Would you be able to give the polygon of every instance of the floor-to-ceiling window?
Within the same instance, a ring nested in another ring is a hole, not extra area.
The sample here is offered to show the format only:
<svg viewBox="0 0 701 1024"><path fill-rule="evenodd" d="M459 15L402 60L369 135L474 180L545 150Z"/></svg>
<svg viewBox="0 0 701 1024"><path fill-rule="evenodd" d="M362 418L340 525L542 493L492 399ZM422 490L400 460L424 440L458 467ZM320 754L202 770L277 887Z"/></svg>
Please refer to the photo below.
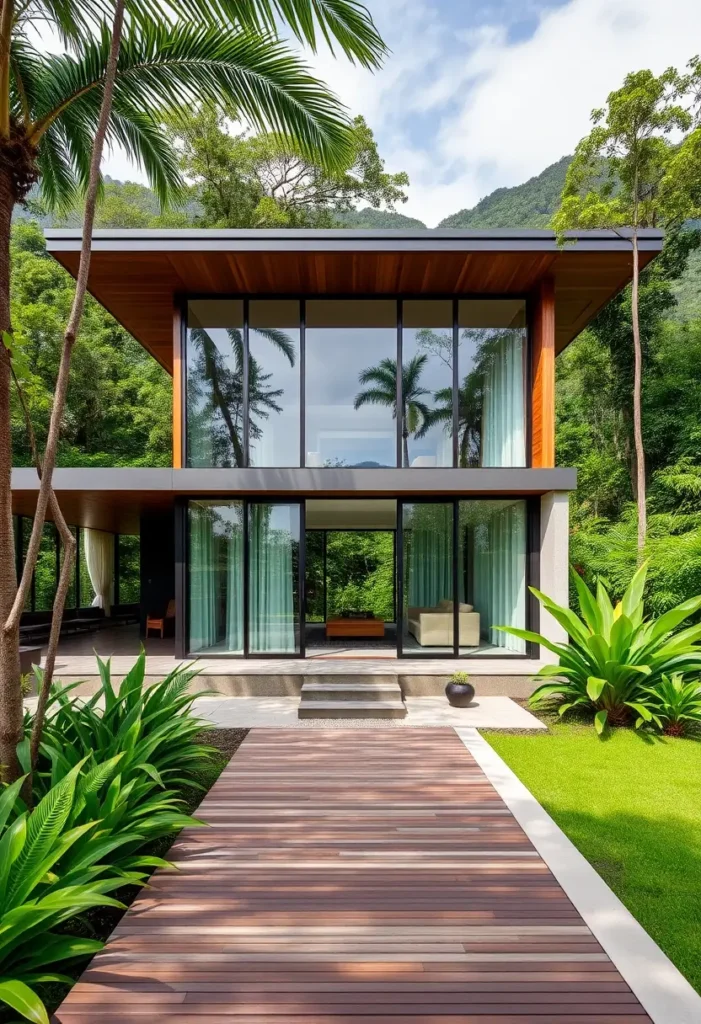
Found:
<svg viewBox="0 0 701 1024"><path fill-rule="evenodd" d="M243 537L244 533L243 502L234 500L195 500L190 502L188 510L189 553L188 608L189 638L189 650L194 653L242 654L244 649Z"/></svg>
<svg viewBox="0 0 701 1024"><path fill-rule="evenodd" d="M249 447L249 465L271 467L300 466L300 303L296 300L251 300L249 306L248 348L249 352L248 375L249 410L248 415Z"/></svg>
<svg viewBox="0 0 701 1024"><path fill-rule="evenodd" d="M404 653L419 656L432 656L453 653L454 623L453 619L454 567L453 527L454 501L438 502L405 502L402 506L402 648Z"/></svg>
<svg viewBox="0 0 701 1024"><path fill-rule="evenodd" d="M453 302L449 300L405 300L402 304L402 466L415 468L448 467L453 466L453 365L454 361Z"/></svg>
<svg viewBox="0 0 701 1024"><path fill-rule="evenodd" d="M526 309L523 299L460 300L458 308L458 467L517 467L526 465L526 405L525 401L526 331Z"/></svg>
<svg viewBox="0 0 701 1024"><path fill-rule="evenodd" d="M476 299L258 299L193 299L187 303L184 392L186 399L186 465L212 468L269 467L349 468L514 467L526 465L527 314L524 298Z"/></svg>
<svg viewBox="0 0 701 1024"><path fill-rule="evenodd" d="M300 652L300 584L301 508L299 504L256 502L248 506L249 554L249 649L252 654L294 654Z"/></svg>
<svg viewBox="0 0 701 1024"><path fill-rule="evenodd" d="M309 467L394 467L397 463L396 423L397 305L395 300L308 300L306 304L305 389L306 414L305 429L305 465Z"/></svg>
<svg viewBox="0 0 701 1024"><path fill-rule="evenodd" d="M501 626L526 629L527 586L527 505L523 499L487 499L459 501L458 538L458 580L461 614L459 652L461 656L475 653L475 649L486 649L494 653L526 654L526 640L503 631Z"/></svg>

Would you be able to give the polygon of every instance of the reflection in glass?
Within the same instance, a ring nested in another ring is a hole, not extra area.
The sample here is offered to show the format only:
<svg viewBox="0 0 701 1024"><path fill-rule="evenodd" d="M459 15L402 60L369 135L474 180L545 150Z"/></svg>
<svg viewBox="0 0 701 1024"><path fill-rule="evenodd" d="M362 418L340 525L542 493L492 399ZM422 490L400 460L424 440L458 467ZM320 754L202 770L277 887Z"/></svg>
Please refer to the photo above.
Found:
<svg viewBox="0 0 701 1024"><path fill-rule="evenodd" d="M453 654L454 623L453 614L453 502L403 504L403 609L402 624L403 650L414 655Z"/></svg>
<svg viewBox="0 0 701 1024"><path fill-rule="evenodd" d="M243 305L242 301L202 300L188 303L187 360L187 446L188 465L192 467L240 467L244 465L243 413Z"/></svg>
<svg viewBox="0 0 701 1024"><path fill-rule="evenodd" d="M34 576L35 580L35 596L34 611L47 611L52 608L57 588L57 540L56 529L53 523L44 523Z"/></svg>
<svg viewBox="0 0 701 1024"><path fill-rule="evenodd" d="M249 647L252 653L293 653L299 650L300 622L299 565L300 531L300 506L296 504L253 503L249 507Z"/></svg>
<svg viewBox="0 0 701 1024"><path fill-rule="evenodd" d="M121 535L117 536L119 571L119 604L125 604L139 603L140 598L140 537L131 535Z"/></svg>
<svg viewBox="0 0 701 1024"><path fill-rule="evenodd" d="M236 654L243 653L243 504L237 501L190 501L188 509L189 531L189 650L193 653L208 651Z"/></svg>
<svg viewBox="0 0 701 1024"><path fill-rule="evenodd" d="M459 422L458 465L462 467L506 467L525 466L525 404L524 391L526 340L525 302L517 300L467 300L459 302L459 343L458 360L459 382Z"/></svg>
<svg viewBox="0 0 701 1024"><path fill-rule="evenodd" d="M394 300L344 301L313 300L307 302L306 359L306 465L310 467L392 467L396 465L396 357L397 341L396 320L397 306Z"/></svg>
<svg viewBox="0 0 701 1024"><path fill-rule="evenodd" d="M316 623L325 621L326 592L325 563L326 531L322 530L307 530L305 541L305 593L306 605L305 618L306 622Z"/></svg>
<svg viewBox="0 0 701 1024"><path fill-rule="evenodd" d="M249 465L271 467L300 466L300 432L299 301L251 301L249 308Z"/></svg>
<svg viewBox="0 0 701 1024"><path fill-rule="evenodd" d="M509 626L526 629L526 502L520 499L463 501L459 502L459 590L461 598L479 617L479 637L466 642L461 633L460 654L469 654L479 643L518 654L526 654L526 641L500 631L497 626Z"/></svg>
<svg viewBox="0 0 701 1024"><path fill-rule="evenodd" d="M402 358L402 453L404 466L419 467L452 466L452 400L453 354L452 301L404 301L403 306Z"/></svg>

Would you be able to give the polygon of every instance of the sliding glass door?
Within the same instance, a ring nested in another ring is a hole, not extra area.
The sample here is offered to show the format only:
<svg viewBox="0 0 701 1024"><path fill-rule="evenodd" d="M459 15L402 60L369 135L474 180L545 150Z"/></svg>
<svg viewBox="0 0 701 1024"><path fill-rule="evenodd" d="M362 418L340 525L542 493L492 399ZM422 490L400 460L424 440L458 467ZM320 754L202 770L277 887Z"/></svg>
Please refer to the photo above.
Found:
<svg viewBox="0 0 701 1024"><path fill-rule="evenodd" d="M527 642L505 631L503 627L526 629L528 598L528 522L527 501L516 498L494 499L402 502L400 511L399 572L401 617L398 654L405 657L458 657L525 656L528 652Z"/></svg>
<svg viewBox="0 0 701 1024"><path fill-rule="evenodd" d="M248 506L249 558L248 591L249 603L248 626L248 646L250 654L300 654L300 557L301 513L300 504L255 503Z"/></svg>
<svg viewBox="0 0 701 1024"><path fill-rule="evenodd" d="M188 602L189 650L192 654L207 653L239 655L244 651L243 555L244 543L243 501L199 500L189 502L188 516L189 538L189 597Z"/></svg>

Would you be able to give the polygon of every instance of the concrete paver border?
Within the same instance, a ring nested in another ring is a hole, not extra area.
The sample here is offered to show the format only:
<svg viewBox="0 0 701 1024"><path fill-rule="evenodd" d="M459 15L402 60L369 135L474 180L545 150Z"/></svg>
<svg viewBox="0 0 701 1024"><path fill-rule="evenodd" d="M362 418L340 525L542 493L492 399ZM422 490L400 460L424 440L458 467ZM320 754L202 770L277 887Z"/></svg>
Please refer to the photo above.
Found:
<svg viewBox="0 0 701 1024"><path fill-rule="evenodd" d="M701 998L678 970L498 754L476 730L455 728L458 735L516 819L575 907L655 1024L698 1024L701 1020Z"/></svg>

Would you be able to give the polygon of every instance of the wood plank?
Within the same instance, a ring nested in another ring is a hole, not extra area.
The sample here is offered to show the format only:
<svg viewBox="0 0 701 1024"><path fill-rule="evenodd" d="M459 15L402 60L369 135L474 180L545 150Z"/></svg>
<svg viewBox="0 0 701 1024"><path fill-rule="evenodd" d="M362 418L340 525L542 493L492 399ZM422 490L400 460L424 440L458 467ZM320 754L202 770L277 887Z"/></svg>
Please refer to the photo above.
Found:
<svg viewBox="0 0 701 1024"><path fill-rule="evenodd" d="M531 423L531 463L533 467L548 468L555 466L555 366L556 344L556 316L555 283L553 277L546 277L540 283L535 293L531 338L531 376L532 380L531 403L532 416Z"/></svg>
<svg viewBox="0 0 701 1024"><path fill-rule="evenodd" d="M453 730L446 729L330 731L253 730L197 811L210 828L184 830L171 851L179 872L158 872L54 1016L54 1024L284 1024L379 1024L388 1020L422 1024L642 1024L650 1019Z"/></svg>

